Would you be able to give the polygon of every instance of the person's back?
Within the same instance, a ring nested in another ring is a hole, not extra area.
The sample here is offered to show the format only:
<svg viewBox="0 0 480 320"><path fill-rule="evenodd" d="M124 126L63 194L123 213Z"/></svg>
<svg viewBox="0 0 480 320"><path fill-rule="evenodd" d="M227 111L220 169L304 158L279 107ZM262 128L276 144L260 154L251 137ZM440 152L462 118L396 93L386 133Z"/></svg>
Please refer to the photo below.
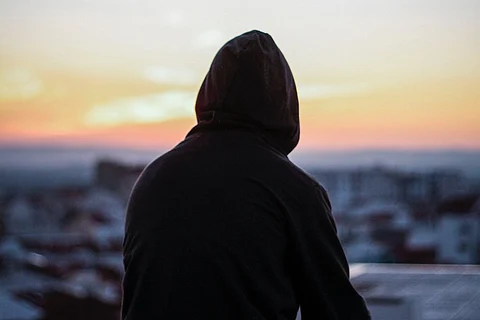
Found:
<svg viewBox="0 0 480 320"><path fill-rule="evenodd" d="M269 35L254 30L228 42L218 53L198 95L196 107L198 124L178 146L149 165L136 183L128 205L124 249L125 276L123 285L124 293L122 308L122 319L295 319L300 304L303 319L370 319L363 300L352 287L348 278L348 265L336 234L329 201L324 189L289 161L287 156L299 141L298 101L293 77L283 56Z"/></svg>

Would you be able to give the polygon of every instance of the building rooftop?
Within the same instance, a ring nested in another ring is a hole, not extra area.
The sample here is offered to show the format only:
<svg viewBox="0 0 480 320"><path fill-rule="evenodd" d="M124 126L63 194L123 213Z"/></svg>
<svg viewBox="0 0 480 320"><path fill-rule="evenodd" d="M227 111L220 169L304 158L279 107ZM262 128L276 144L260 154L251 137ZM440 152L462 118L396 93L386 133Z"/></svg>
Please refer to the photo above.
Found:
<svg viewBox="0 0 480 320"><path fill-rule="evenodd" d="M43 312L38 308L22 301L17 300L13 297L7 294L0 293L0 320L20 320L41 319L43 316Z"/></svg>
<svg viewBox="0 0 480 320"><path fill-rule="evenodd" d="M473 212L480 200L480 195L476 194L462 194L458 195L452 196L444 200L439 204L437 209L440 214L453 214L451 213L460 214L464 214Z"/></svg>
<svg viewBox="0 0 480 320"><path fill-rule="evenodd" d="M41 292L45 288L54 285L58 283L58 279L44 275L35 272L22 269L19 269L19 271L8 274L0 273L0 295L6 292L10 293L21 290L29 290Z"/></svg>
<svg viewBox="0 0 480 320"><path fill-rule="evenodd" d="M391 264L355 264L351 266L352 282L359 292L365 297L374 320L394 319L413 320L444 320L449 319L480 320L480 266L468 265L413 265ZM406 316L400 311L391 311L402 303L407 306Z"/></svg>

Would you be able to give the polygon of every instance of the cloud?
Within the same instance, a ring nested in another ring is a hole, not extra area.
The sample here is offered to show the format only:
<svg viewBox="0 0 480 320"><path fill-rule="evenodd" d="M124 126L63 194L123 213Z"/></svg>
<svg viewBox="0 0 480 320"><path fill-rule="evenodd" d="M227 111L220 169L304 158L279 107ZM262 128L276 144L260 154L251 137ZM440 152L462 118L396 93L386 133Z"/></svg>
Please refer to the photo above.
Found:
<svg viewBox="0 0 480 320"><path fill-rule="evenodd" d="M39 78L34 74L30 71L25 69L11 69L0 72L0 100L25 100L33 97L39 94L43 91L43 84Z"/></svg>
<svg viewBox="0 0 480 320"><path fill-rule="evenodd" d="M346 96L363 92L368 89L368 86L363 84L355 84L357 85L345 84L340 85L322 84L315 83L313 84L299 84L297 87L298 94L300 99L305 101L306 100L324 99L333 97Z"/></svg>
<svg viewBox="0 0 480 320"><path fill-rule="evenodd" d="M188 20L186 15L185 12L177 9L173 9L168 11L163 15L163 22L167 25L175 27L186 25Z"/></svg>
<svg viewBox="0 0 480 320"><path fill-rule="evenodd" d="M223 33L219 30L215 29L211 29L203 32L198 35L195 40L194 43L197 47L204 48L217 47L221 46L224 42L225 41Z"/></svg>
<svg viewBox="0 0 480 320"><path fill-rule="evenodd" d="M154 66L150 66L144 70L143 74L145 78L151 81L162 84L185 85L189 85L196 84L199 80L197 74L193 71L189 69L180 67Z"/></svg>
<svg viewBox="0 0 480 320"><path fill-rule="evenodd" d="M97 126L111 126L130 123L141 123L164 122L170 120L182 118L194 117L194 105L196 96L195 92L186 90L173 90L160 93L142 96L118 99L106 104L94 106L84 117L84 123L88 125ZM299 97L303 100L309 100L349 95L361 92L365 90L366 86L362 85L333 85L310 84L298 86Z"/></svg>
<svg viewBox="0 0 480 320"><path fill-rule="evenodd" d="M174 91L169 91L161 93L115 100L110 103L93 107L85 116L84 122L89 125L105 125L110 126L129 123L143 123L162 122L174 119L182 118L186 118L194 116L194 111L195 93L190 91L183 91L178 90Z"/></svg>

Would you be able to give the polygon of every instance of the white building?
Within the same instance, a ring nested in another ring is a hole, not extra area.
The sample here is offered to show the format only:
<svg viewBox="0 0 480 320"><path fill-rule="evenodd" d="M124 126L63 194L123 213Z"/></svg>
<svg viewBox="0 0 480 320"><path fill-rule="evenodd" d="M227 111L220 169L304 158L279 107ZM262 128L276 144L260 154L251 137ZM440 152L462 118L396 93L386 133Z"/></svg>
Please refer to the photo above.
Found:
<svg viewBox="0 0 480 320"><path fill-rule="evenodd" d="M480 197L476 196L464 196L462 197L457 197L445 203L440 207L437 228L437 262L442 263L453 263L474 264L479 262L480 254Z"/></svg>
<svg viewBox="0 0 480 320"><path fill-rule="evenodd" d="M383 200L373 200L367 202L363 205L357 206L353 206L347 211L343 213L343 216L348 217L346 225L342 225L342 232L345 232L349 234L368 235L375 229L388 227L393 229L406 230L411 226L412 222L411 213L408 206Z"/></svg>
<svg viewBox="0 0 480 320"><path fill-rule="evenodd" d="M91 212L96 212L102 214L106 218L111 221L112 224L118 225L123 227L124 216L126 207L125 208L125 204L119 196L111 191L103 188L93 188L88 192L80 205L80 209L84 211Z"/></svg>
<svg viewBox="0 0 480 320"><path fill-rule="evenodd" d="M393 201L399 201L401 198L401 191L398 174L380 167L358 171L353 174L353 192L355 196L360 199L377 199Z"/></svg>
<svg viewBox="0 0 480 320"><path fill-rule="evenodd" d="M311 173L328 191L333 204L342 206L346 203L350 203L360 199L380 199L397 201L401 199L402 194L401 185L399 181L400 176L397 172L380 167L352 170L318 170Z"/></svg>
<svg viewBox="0 0 480 320"><path fill-rule="evenodd" d="M348 259L349 263L364 262L364 263L381 261L388 252L388 248L385 246L374 241L370 238L365 236L358 238L350 243L344 244L343 247L346 255Z"/></svg>
<svg viewBox="0 0 480 320"><path fill-rule="evenodd" d="M379 199L394 202L405 202L412 203L425 201L429 203L437 202L447 197L468 191L468 184L465 178L461 173L454 170L440 170L428 172L412 172L408 173L379 166L370 168L356 169L322 170L315 170L311 171L312 176L324 186L328 190L333 206L342 208L347 204L360 201L374 199Z"/></svg>
<svg viewBox="0 0 480 320"><path fill-rule="evenodd" d="M437 246L437 231L435 228L425 225L421 225L417 226L414 226L410 231L407 236L405 245L407 249L418 250L422 250L429 249L436 250Z"/></svg>
<svg viewBox="0 0 480 320"><path fill-rule="evenodd" d="M38 210L33 206L31 204L26 197L18 196L11 201L7 206L5 210L5 221L6 233L9 234L35 233L44 228L45 228L45 224L42 224L42 217L38 214Z"/></svg>
<svg viewBox="0 0 480 320"><path fill-rule="evenodd" d="M6 234L22 234L45 233L57 232L59 230L58 217L53 214L42 205L31 201L28 197L19 195L10 201L7 205L4 212L4 219Z"/></svg>

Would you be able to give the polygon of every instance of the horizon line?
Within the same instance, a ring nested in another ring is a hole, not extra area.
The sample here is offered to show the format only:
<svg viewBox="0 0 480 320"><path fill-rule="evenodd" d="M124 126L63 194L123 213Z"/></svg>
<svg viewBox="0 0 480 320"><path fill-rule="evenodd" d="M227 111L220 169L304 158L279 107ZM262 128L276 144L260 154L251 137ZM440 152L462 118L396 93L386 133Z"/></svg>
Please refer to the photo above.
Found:
<svg viewBox="0 0 480 320"><path fill-rule="evenodd" d="M153 146L149 147L143 146L134 146L130 145L122 146L111 144L70 143L66 142L49 143L41 142L42 143L34 142L8 142L4 141L0 143L0 149L36 149L40 148L51 149L70 149L83 150L88 149L93 150L97 149L110 150L129 150L142 152L165 151L171 150L174 146ZM353 147L331 148L324 148L298 147L291 153L318 153L367 152L446 152L480 152L480 147L477 148L473 147L451 146L441 147L428 146L422 147L417 146L407 147L387 147L381 146L377 147L371 146L351 146Z"/></svg>

